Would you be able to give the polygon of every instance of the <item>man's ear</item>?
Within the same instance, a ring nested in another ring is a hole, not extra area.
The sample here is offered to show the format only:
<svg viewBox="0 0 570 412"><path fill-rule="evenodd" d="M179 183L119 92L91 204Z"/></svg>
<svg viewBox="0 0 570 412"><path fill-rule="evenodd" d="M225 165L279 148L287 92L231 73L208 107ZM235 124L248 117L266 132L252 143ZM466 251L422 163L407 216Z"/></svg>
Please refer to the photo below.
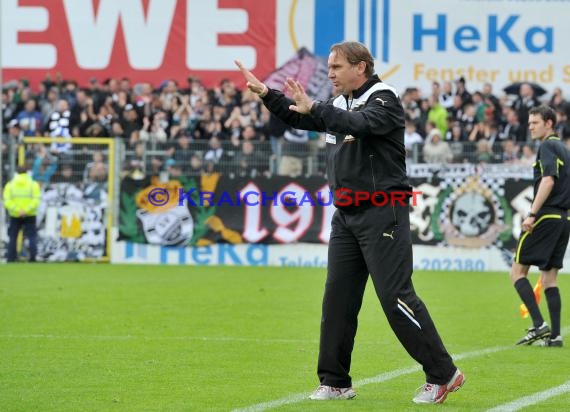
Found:
<svg viewBox="0 0 570 412"><path fill-rule="evenodd" d="M366 63L364 61L360 61L357 65L358 73L361 74L365 73L366 69Z"/></svg>

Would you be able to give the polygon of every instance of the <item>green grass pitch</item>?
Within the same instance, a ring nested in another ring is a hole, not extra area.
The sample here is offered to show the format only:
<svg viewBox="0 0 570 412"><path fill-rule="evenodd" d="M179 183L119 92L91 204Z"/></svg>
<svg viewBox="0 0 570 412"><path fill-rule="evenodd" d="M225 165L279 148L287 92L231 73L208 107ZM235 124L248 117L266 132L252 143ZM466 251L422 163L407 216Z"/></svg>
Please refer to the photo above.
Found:
<svg viewBox="0 0 570 412"><path fill-rule="evenodd" d="M423 374L391 333L369 281L361 313L352 364L352 375L358 395L353 401L313 402L303 398L317 386L316 366L321 299L326 271L321 269L70 264L0 265L0 411L229 411L233 410L330 411L426 410L410 402L416 388L423 383ZM570 380L568 348L514 347L531 322L519 316L519 301L506 273L446 272L415 272L414 286L429 308L449 351L460 358L456 361L468 379L462 390L449 396L442 408L448 411L476 411L488 409L566 384ZM562 390L526 410L569 410L570 389ZM559 276L563 305L563 333L568 332L570 276ZM544 296L540 305L548 320Z"/></svg>

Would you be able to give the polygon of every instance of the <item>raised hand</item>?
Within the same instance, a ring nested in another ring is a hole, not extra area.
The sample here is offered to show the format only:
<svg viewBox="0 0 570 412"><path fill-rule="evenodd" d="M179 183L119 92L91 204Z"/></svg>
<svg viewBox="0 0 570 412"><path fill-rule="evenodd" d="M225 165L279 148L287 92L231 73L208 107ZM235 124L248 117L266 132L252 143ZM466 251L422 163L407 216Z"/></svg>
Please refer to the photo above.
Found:
<svg viewBox="0 0 570 412"><path fill-rule="evenodd" d="M297 81L291 78L288 78L285 84L286 88L293 100L295 100L296 105L290 105L289 108L291 110L303 114L307 114L309 113L314 102L306 93L304 87Z"/></svg>
<svg viewBox="0 0 570 412"><path fill-rule="evenodd" d="M268 90L267 86L262 82L250 71L244 67L240 60L235 60L234 62L241 72L244 77L246 81L246 85L250 91L263 97L267 94Z"/></svg>

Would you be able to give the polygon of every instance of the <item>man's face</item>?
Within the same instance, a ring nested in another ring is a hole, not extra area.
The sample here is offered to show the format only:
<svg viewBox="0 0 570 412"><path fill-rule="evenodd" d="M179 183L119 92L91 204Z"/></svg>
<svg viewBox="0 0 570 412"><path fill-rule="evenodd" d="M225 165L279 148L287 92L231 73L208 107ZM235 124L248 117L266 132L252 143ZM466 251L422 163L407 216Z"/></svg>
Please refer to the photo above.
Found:
<svg viewBox="0 0 570 412"><path fill-rule="evenodd" d="M335 51L330 53L328 60L328 76L333 85L333 93L336 95L340 94L347 95L360 86L360 83L363 79L363 75L359 70L359 65L351 65L347 60L345 56ZM364 63L360 63L362 66Z"/></svg>
<svg viewBox="0 0 570 412"><path fill-rule="evenodd" d="M530 114L529 117L528 124L532 139L540 139L545 138L551 127L549 127L540 115L534 114Z"/></svg>

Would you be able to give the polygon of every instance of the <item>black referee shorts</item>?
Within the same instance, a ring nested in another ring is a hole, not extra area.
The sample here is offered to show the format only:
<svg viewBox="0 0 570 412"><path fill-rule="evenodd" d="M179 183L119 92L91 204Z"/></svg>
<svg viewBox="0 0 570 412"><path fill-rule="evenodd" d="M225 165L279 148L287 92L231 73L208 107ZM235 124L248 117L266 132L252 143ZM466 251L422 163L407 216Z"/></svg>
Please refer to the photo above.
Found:
<svg viewBox="0 0 570 412"><path fill-rule="evenodd" d="M554 268L561 269L563 265L563 261L570 235L570 221L566 212L554 211L546 211L537 216L536 222L532 233L522 231L517 247L515 255L515 262L528 266L533 265L544 271Z"/></svg>

